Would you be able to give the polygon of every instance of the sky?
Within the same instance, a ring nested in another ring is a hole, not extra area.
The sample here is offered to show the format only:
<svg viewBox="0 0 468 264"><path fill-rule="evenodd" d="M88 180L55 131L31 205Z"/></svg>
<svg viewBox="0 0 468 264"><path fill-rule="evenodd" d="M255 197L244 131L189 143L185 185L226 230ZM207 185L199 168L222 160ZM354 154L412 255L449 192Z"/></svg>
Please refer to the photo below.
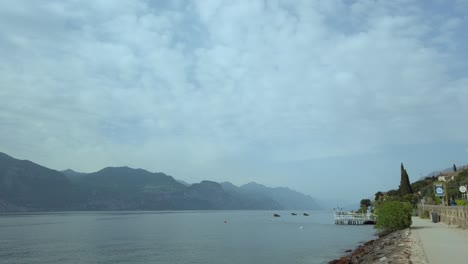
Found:
<svg viewBox="0 0 468 264"><path fill-rule="evenodd" d="M68 168L82 172L92 172L108 166L127 166L165 173L191 183L203 180L228 181L238 185L253 181L273 187L286 186L322 200L335 199L350 201L371 197L377 192L398 188L400 177L400 162L404 163L412 182L433 171L468 163L468 15L468 0L413 1L409 0L381 1L373 0L273 1L118 1L108 0L86 1L16 1L0 1L0 152L59 170Z"/></svg>

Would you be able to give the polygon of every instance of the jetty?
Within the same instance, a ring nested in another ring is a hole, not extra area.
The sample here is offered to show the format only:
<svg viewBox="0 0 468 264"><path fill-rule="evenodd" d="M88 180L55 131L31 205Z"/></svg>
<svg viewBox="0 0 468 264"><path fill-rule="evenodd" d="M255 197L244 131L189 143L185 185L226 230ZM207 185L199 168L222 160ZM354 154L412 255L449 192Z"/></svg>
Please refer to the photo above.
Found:
<svg viewBox="0 0 468 264"><path fill-rule="evenodd" d="M370 212L364 213L345 212L341 209L335 209L334 212L334 218L335 224L340 225L371 225L375 224L376 220L375 219L375 215Z"/></svg>

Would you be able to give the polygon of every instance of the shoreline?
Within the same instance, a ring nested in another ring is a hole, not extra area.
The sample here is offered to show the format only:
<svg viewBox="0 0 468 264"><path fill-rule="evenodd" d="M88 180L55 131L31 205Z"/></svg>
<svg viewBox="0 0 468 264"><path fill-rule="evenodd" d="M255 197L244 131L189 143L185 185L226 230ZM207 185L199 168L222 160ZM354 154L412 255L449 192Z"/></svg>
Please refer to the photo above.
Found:
<svg viewBox="0 0 468 264"><path fill-rule="evenodd" d="M422 247L420 239L415 232L412 232L411 228L407 228L407 229L396 231L389 234L388 235L371 240L359 246L353 251L337 259L327 262L330 264L373 263L401 263L428 264L427 259Z"/></svg>

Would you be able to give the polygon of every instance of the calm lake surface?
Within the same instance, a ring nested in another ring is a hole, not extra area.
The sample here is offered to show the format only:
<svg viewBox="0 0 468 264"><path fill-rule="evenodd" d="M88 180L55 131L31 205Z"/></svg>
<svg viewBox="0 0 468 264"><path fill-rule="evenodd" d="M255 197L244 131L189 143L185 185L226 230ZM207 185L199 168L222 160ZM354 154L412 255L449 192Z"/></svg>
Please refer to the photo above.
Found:
<svg viewBox="0 0 468 264"><path fill-rule="evenodd" d="M178 211L174 212L81 212L0 215L0 263L46 263L50 264L57 263L195 263L237 264L244 263L266 264L279 263L324 263L342 255L346 249L354 249L362 242L373 239L374 230L372 226L338 226L333 224L333 212L317 211L309 211L310 216L304 216L298 211L298 216L291 216L290 212L256 211ZM281 218L274 218L273 213L281 213Z"/></svg>

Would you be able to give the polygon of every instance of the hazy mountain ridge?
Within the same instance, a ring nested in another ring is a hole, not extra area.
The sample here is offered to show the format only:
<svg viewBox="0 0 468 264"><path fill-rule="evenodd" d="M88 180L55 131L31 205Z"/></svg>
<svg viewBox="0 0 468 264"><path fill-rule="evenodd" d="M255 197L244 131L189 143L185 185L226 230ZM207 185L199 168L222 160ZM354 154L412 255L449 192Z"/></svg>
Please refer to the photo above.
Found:
<svg viewBox="0 0 468 264"><path fill-rule="evenodd" d="M177 179L175 180L182 184L186 186L190 186L192 184L179 179Z"/></svg>
<svg viewBox="0 0 468 264"><path fill-rule="evenodd" d="M229 182L222 182L221 185L224 190L234 196L238 196L243 198L244 202L247 204L255 204L260 206L265 209L287 209L283 207L279 203L270 197L264 194L246 191L236 186Z"/></svg>
<svg viewBox="0 0 468 264"><path fill-rule="evenodd" d="M447 168L439 170L435 170L429 173L424 176L421 177L420 176L418 180L424 180L425 178L434 177L441 175L441 174L453 172L453 166ZM456 166L458 170L468 168L468 164L465 164L461 165L456 165Z"/></svg>
<svg viewBox="0 0 468 264"><path fill-rule="evenodd" d="M72 207L75 202L76 197L76 193L71 182L61 172L44 167L27 160L21 160L15 159L3 153L0 153L0 211L13 210L10 208L15 208L22 211L28 208L36 208L40 210L46 210L67 209Z"/></svg>
<svg viewBox="0 0 468 264"><path fill-rule="evenodd" d="M63 174L69 179L72 181L87 175L88 173L77 172L73 170L69 169L61 171L59 171Z"/></svg>
<svg viewBox="0 0 468 264"><path fill-rule="evenodd" d="M277 207L287 210L314 209L320 208L316 200L309 196L290 189L285 187L275 187L273 188L264 186L264 185L253 182L238 187L229 182L221 183L227 192L234 192L264 201L270 200L275 203Z"/></svg>
<svg viewBox="0 0 468 264"><path fill-rule="evenodd" d="M216 182L208 181L187 185L163 173L155 173L140 169L135 169L127 167L107 167L94 173L81 173L69 169L61 172L47 168L29 161L18 160L0 152L0 212L31 211L82 210L205 210L228 209L286 209L291 207L284 200L276 201L282 195L274 193L279 192L295 193L301 197L307 197L287 188L269 188L258 184L259 191L252 190L252 184L239 187L232 185L231 189Z"/></svg>

